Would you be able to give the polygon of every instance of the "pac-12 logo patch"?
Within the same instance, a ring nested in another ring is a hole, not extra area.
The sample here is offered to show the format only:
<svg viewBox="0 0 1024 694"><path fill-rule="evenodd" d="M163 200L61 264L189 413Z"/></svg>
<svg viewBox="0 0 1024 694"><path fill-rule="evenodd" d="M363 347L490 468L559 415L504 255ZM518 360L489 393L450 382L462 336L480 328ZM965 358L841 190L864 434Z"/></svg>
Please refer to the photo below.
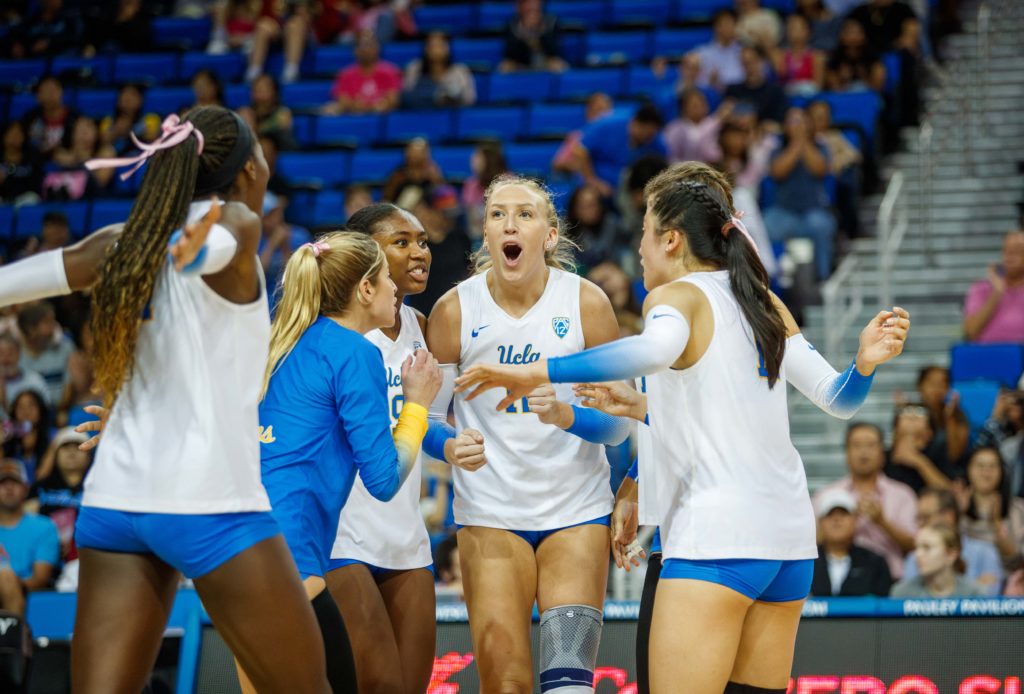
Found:
<svg viewBox="0 0 1024 694"><path fill-rule="evenodd" d="M570 321L568 317L554 317L552 320L552 326L555 333L559 338L563 338L567 335L570 325Z"/></svg>

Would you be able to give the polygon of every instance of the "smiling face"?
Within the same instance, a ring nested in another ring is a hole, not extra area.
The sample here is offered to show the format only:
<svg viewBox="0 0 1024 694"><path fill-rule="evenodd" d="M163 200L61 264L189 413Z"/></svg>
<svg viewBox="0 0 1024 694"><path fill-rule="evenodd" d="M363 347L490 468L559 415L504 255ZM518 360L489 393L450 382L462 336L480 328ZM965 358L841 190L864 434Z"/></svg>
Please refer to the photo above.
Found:
<svg viewBox="0 0 1024 694"><path fill-rule="evenodd" d="M1002 463L994 450L988 448L977 450L970 459L967 469L967 478L970 486L975 492L988 493L998 492L1002 482Z"/></svg>
<svg viewBox="0 0 1024 694"><path fill-rule="evenodd" d="M545 268L545 251L554 248L558 237L558 232L549 219L549 203L541 193L519 183L511 183L499 187L489 196L485 213L484 238L497 276L508 282L521 282L543 272Z"/></svg>
<svg viewBox="0 0 1024 694"><path fill-rule="evenodd" d="M432 257L427 241L427 234L419 220L411 214L403 211L389 216L376 225L373 237L381 246L386 257L391 279L396 286L399 296L415 295L421 293L426 289Z"/></svg>

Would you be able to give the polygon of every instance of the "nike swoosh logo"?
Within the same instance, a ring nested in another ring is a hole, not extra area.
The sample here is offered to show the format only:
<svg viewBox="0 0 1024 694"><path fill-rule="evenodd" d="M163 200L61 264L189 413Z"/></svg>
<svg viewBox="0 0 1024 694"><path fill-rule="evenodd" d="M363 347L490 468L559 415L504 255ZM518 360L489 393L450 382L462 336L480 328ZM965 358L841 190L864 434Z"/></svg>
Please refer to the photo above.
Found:
<svg viewBox="0 0 1024 694"><path fill-rule="evenodd" d="M489 327L489 324L487 324L474 329L471 332L471 336L472 338L476 338L479 334L479 332L488 327Z"/></svg>
<svg viewBox="0 0 1024 694"><path fill-rule="evenodd" d="M663 317L675 317L671 314L655 314L650 317L653 319L655 319Z"/></svg>

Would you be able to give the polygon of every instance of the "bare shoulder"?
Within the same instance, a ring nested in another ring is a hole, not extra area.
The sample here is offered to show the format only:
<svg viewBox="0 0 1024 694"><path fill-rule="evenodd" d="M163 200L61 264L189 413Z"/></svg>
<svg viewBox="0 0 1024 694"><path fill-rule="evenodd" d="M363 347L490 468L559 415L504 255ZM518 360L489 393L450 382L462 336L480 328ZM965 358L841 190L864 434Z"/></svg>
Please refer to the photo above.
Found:
<svg viewBox="0 0 1024 694"><path fill-rule="evenodd" d="M611 301L602 289L589 280L581 279L580 290L580 312L585 345L588 348L618 339L620 333L617 319Z"/></svg>
<svg viewBox="0 0 1024 694"><path fill-rule="evenodd" d="M800 328L792 314L781 299L773 293L771 293L772 300L778 312L783 319L786 330L786 337L788 338L801 332Z"/></svg>
<svg viewBox="0 0 1024 694"><path fill-rule="evenodd" d="M421 331L425 336L427 327L427 318L422 312L415 308L409 307L415 316Z"/></svg>
<svg viewBox="0 0 1024 694"><path fill-rule="evenodd" d="M675 308L685 317L689 320L701 309L710 305L704 293L695 285L689 282L670 282L656 288L649 293L644 302L643 311L645 315L656 305L666 305Z"/></svg>
<svg viewBox="0 0 1024 694"><path fill-rule="evenodd" d="M589 312L602 310L606 308L611 308L611 304L609 298L601 288L593 282L585 278L580 277L580 307L583 312Z"/></svg>

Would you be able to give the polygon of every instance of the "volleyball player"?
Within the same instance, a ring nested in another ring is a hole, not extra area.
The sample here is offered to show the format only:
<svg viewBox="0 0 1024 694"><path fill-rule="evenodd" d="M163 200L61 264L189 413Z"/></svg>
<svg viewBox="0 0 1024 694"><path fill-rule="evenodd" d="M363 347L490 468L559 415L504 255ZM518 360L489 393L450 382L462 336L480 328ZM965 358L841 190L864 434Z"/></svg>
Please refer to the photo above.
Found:
<svg viewBox="0 0 1024 694"><path fill-rule="evenodd" d="M404 403L393 434L381 351L363 335L395 323L396 287L391 281L384 253L375 240L357 232L333 232L299 248L288 261L272 330L259 410L259 435L263 481L319 623L327 655L327 676L335 692L357 691L355 668L343 618L326 588L325 579L342 509L357 473L369 494L383 502L393 498L413 470L427 426L427 409L441 385L441 374L431 354L420 348L402 362L400 376Z"/></svg>
<svg viewBox="0 0 1024 694"><path fill-rule="evenodd" d="M418 456L410 474L391 501L378 501L357 478L341 514L326 581L330 591L341 612L352 643L360 692L403 692L419 694L427 690L435 656L435 591L429 538L419 506L422 462ZM405 297L425 290L432 260L425 230L414 215L390 203L378 203L359 210L346 222L346 229L371 236L383 249L396 291L393 325L368 332L366 338L380 349L386 369L387 398L392 424L399 419L405 396L402 391L401 366L408 356L427 346L424 336L426 317L403 303ZM446 459L465 470L475 470L486 462L482 434L466 429L457 437L450 437Z"/></svg>
<svg viewBox="0 0 1024 694"><path fill-rule="evenodd" d="M501 396L491 395L470 403L460 396L455 401L456 426L476 428L487 438L487 465L472 473L454 469L454 510L470 626L483 692L531 692L533 688L530 630L533 602L540 608L540 680L543 691L567 694L592 690L607 579L608 521L612 506L608 464L601 444L619 444L629 433L627 421L567 404L573 397L570 386L543 387L523 393L496 412L493 408ZM432 351L450 374L483 360L531 364L543 358L570 354L614 339L619 331L609 300L596 286L569 272L571 243L561 234L559 219L549 194L534 181L514 176L502 176L490 185L485 196L484 244L476 259L477 274L444 295L431 313L426 334Z"/></svg>
<svg viewBox="0 0 1024 694"><path fill-rule="evenodd" d="M815 525L801 461L789 438L785 387L776 387L783 377L828 413L850 418L866 398L875 368L902 352L910 316L900 308L880 312L861 333L858 356L843 373L836 373L802 336L790 313L768 290L768 279L754 248L723 197L707 185L686 180L672 168L651 181L645 191L648 204L640 250L646 287L653 289L645 302L645 332L595 350L521 365L476 365L460 376L458 388L473 398L495 386L509 389L496 405L505 406L544 382L577 382L577 393L610 412L625 413L651 424L653 454L640 459L641 511L660 524L665 558L656 595L651 635L651 690L658 693L684 690L698 694L786 691L801 608L809 591L815 548ZM647 374L648 394L642 395L621 383L594 385L585 382L632 378Z"/></svg>

